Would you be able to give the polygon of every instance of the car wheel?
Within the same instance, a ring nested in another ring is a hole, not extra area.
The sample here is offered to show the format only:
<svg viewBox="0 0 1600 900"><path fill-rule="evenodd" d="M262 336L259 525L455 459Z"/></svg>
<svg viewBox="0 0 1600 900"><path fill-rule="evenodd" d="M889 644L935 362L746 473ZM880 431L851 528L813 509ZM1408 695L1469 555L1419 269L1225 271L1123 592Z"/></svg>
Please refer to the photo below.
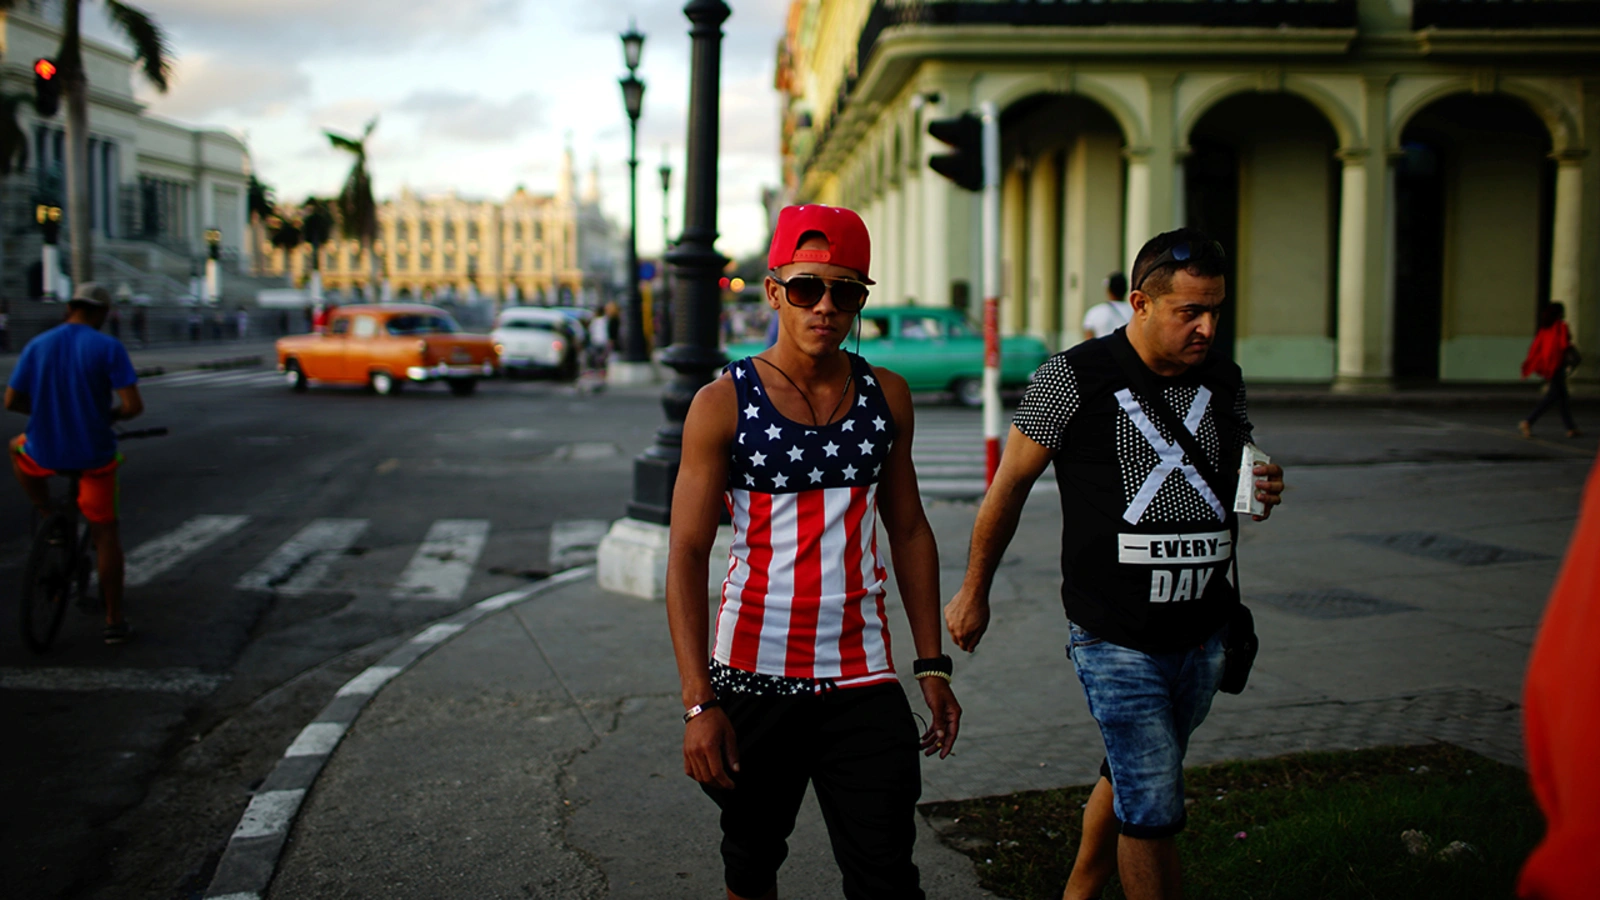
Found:
<svg viewBox="0 0 1600 900"><path fill-rule="evenodd" d="M400 383L388 372L379 370L372 373L370 377L370 385L374 393L381 395L388 395L399 392Z"/></svg>
<svg viewBox="0 0 1600 900"><path fill-rule="evenodd" d="M449 388L452 394L456 396L468 396L474 393L477 386L477 379L453 379L449 381Z"/></svg>
<svg viewBox="0 0 1600 900"><path fill-rule="evenodd" d="M294 392L301 393L307 391L307 379L297 360L290 359L285 364L284 371L287 384Z"/></svg>
<svg viewBox="0 0 1600 900"><path fill-rule="evenodd" d="M952 386L952 391L957 402L968 408L981 408L983 404L983 388L981 379L971 378L964 378L956 381Z"/></svg>

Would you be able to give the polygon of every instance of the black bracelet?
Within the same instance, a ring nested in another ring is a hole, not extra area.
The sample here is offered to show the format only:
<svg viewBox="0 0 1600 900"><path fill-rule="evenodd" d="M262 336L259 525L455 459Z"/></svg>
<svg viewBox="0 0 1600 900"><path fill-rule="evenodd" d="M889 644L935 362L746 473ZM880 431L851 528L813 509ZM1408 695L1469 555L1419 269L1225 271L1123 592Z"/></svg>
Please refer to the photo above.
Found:
<svg viewBox="0 0 1600 900"><path fill-rule="evenodd" d="M690 708L683 714L683 719L686 724L695 717L710 709L722 706L717 698L712 698Z"/></svg>
<svg viewBox="0 0 1600 900"><path fill-rule="evenodd" d="M953 661L949 655L941 655L936 657L915 660L913 668L914 676L921 677L928 674L941 675L948 678L953 674Z"/></svg>

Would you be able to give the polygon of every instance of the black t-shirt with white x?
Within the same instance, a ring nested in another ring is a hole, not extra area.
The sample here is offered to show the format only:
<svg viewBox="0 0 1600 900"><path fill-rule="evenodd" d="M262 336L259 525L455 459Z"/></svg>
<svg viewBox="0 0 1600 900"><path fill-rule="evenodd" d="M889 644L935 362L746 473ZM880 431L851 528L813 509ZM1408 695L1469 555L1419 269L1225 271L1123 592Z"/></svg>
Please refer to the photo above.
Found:
<svg viewBox="0 0 1600 900"><path fill-rule="evenodd" d="M1124 329L1052 356L1038 369L1013 419L1018 431L1053 452L1063 510L1062 557L1062 600L1070 619L1105 640L1148 652L1170 652L1197 646L1222 626L1238 599L1232 561L1237 529L1230 490L1220 495L1209 486L1112 356L1109 341L1128 345ZM1227 487L1234 485L1243 444L1252 439L1243 386L1236 364L1215 356L1179 376L1164 377L1145 370L1144 379L1195 437Z"/></svg>

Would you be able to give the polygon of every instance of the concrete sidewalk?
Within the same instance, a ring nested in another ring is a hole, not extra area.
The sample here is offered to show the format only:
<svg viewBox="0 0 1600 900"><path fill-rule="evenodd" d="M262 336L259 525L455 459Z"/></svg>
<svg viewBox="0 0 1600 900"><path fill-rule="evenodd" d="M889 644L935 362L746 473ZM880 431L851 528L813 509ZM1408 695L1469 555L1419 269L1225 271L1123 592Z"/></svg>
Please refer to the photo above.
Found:
<svg viewBox="0 0 1600 900"><path fill-rule="evenodd" d="M346 735L299 811L269 897L554 897L703 898L721 895L715 808L681 772L678 685L662 606L608 594L585 580L481 619L389 683ZM1527 652L1571 527L1589 459L1574 453L1566 461L1309 466L1294 472L1289 501L1268 524L1244 524L1242 583L1257 620L1263 648L1247 692L1220 698L1190 747L1190 763L1445 739L1511 764L1522 764L1518 700ZM1057 600L1060 515L1053 494L1031 502L996 585L993 625L979 653L957 660L956 691L967 712L956 755L923 763L925 801L964 798L1091 782L1103 752L1063 646L1067 629ZM808 798L780 882L785 898L836 898L839 885L819 813ZM946 849L922 822L917 855L930 898L983 897L967 858ZM928 510L940 542L945 595L957 585L975 506L934 503ZM911 643L896 601L892 618L902 668Z"/></svg>

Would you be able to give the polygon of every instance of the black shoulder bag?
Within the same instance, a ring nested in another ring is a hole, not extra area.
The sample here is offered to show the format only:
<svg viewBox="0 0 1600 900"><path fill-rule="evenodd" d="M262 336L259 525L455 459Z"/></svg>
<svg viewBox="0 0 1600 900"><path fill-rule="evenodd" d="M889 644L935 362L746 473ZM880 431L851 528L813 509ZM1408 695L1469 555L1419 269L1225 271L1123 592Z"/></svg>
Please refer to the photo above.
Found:
<svg viewBox="0 0 1600 900"><path fill-rule="evenodd" d="M1225 486L1195 437L1177 416L1161 393L1149 384L1146 369L1124 337L1107 341L1112 355L1134 388L1148 403L1142 407L1161 422L1183 449L1190 461L1220 502L1229 503L1235 491ZM1240 601L1230 615L1224 639L1225 667L1219 690L1238 695L1244 690L1259 647L1251 612L1243 605L1241 588ZM1238 549L1238 534L1235 528L1232 564L1235 588L1239 588L1237 561ZM1230 410L1231 398L1221 398L1226 402L1218 408ZM1217 415L1219 426L1223 416Z"/></svg>

